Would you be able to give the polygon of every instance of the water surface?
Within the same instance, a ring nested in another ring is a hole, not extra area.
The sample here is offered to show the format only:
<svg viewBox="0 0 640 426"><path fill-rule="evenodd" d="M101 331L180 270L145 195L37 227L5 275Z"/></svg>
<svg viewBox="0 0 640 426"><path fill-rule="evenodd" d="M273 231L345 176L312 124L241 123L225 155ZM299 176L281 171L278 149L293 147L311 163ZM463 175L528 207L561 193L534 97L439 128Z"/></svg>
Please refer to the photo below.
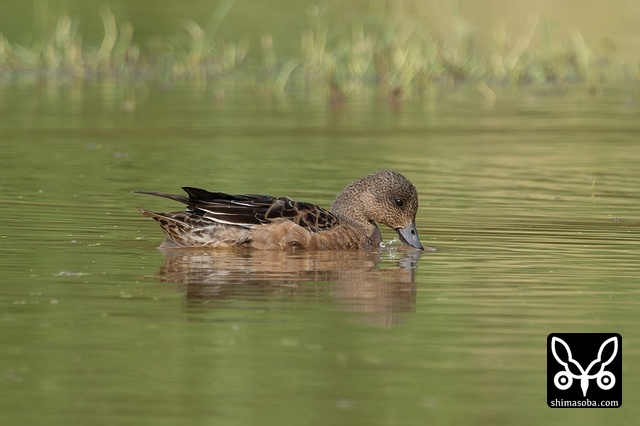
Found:
<svg viewBox="0 0 640 426"><path fill-rule="evenodd" d="M401 425L446 424L634 424L639 414L634 399L640 390L637 315L639 303L640 197L640 112L636 93L618 89L594 97L581 93L499 92L496 103L488 103L475 89L435 90L426 97L391 106L383 96L362 95L335 109L323 99L292 95L275 99L253 94L219 96L200 87L151 88L131 102L130 93L117 86L99 85L80 88L0 88L0 184L1 288L0 416L5 424L367 424ZM135 189L179 192L181 186L199 186L215 191L263 193L288 196L328 207L336 193L352 180L381 168L395 168L414 181L422 204L416 220L423 243L439 250L425 254L399 246L392 231L384 231L387 246L368 252L159 251L162 235L156 223L136 213L135 205L166 212L180 207L170 201L130 193ZM616 410L552 410L546 407L546 337L550 332L619 332L623 338L623 407Z"/></svg>

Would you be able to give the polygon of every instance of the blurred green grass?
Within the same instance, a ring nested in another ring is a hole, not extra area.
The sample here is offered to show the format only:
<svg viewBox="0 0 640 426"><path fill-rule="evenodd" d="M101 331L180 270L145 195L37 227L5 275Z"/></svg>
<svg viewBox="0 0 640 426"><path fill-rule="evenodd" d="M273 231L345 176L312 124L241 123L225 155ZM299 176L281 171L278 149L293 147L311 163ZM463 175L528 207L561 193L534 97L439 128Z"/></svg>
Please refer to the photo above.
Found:
<svg viewBox="0 0 640 426"><path fill-rule="evenodd" d="M181 19L181 30L155 39L143 46L133 40L134 27L130 22L118 22L109 8L100 8L103 31L101 43L85 43L77 21L64 14L59 17L54 30L26 44L15 43L0 34L0 83L33 83L45 81L54 85L71 81L106 80L117 82L196 82L202 84L231 84L235 87L278 94L289 90L326 91L333 102L340 102L352 93L371 87L384 88L392 98L418 95L434 85L476 84L483 95L490 100L495 97L492 86L518 87L533 85L556 87L576 86L595 94L605 85L637 84L639 80L639 64L616 59L615 48L594 48L580 32L563 37L553 22L533 15L516 35L503 27L495 28L489 44L479 48L479 36L460 14L451 12L449 29L436 32L425 18L406 13L392 16L377 12L363 13L347 25L334 23L330 16L338 12L326 6L310 6L307 11L307 25L299 35L299 49L293 54L280 54L270 32L263 33L259 46L250 46L247 41L226 39L217 32L233 6L235 0L226 0L220 3L206 25L202 26L189 19ZM535 34L542 42L532 43Z"/></svg>

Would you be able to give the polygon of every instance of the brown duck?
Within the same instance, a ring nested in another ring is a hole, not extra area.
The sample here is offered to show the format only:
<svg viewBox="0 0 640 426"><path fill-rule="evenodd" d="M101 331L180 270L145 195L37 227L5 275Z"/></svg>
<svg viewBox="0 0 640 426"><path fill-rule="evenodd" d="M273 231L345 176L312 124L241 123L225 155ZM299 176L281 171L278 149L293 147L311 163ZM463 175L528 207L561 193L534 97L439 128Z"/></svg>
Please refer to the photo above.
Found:
<svg viewBox="0 0 640 426"><path fill-rule="evenodd" d="M197 247L248 246L259 249L283 249L289 247L322 250L377 247L381 244L382 238L376 222L383 224L395 230L405 244L423 250L416 228L415 219L418 208L418 196L415 186L399 172L384 170L369 175L348 185L333 201L330 211L313 204L295 201L285 197L274 197L262 195L233 195L189 187L182 188L189 197L156 192L137 191L135 192L168 198L188 205L184 212L158 213L138 208L141 213L157 221L168 238L163 247Z"/></svg>

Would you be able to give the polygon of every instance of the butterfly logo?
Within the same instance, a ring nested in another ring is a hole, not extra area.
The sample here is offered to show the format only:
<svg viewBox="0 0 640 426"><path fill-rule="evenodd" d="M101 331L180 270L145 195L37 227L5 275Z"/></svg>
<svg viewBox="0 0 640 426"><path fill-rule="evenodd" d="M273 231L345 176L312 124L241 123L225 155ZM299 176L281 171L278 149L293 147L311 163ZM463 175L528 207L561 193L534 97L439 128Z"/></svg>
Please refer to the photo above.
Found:
<svg viewBox="0 0 640 426"><path fill-rule="evenodd" d="M585 369L574 359L571 351L567 343L560 338L553 336L551 342L551 347L553 355L557 362L564 367L564 371L559 371L554 378L554 385L561 390L565 390L571 387L574 379L579 380L583 395L585 398L588 390L590 380L595 379L599 388L603 390L609 390L615 385L616 379L613 373L605 370L608 365L613 361L617 354L618 350L618 340L615 336L610 338L603 342L598 351L597 357ZM602 358L606 347L612 345L612 354L605 362Z"/></svg>

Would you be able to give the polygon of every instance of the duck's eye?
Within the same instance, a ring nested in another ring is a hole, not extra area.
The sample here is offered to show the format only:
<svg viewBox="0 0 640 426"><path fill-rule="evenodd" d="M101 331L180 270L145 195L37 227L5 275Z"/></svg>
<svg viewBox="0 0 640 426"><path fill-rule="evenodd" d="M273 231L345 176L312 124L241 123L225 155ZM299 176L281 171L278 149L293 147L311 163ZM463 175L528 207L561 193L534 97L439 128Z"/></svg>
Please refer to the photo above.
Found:
<svg viewBox="0 0 640 426"><path fill-rule="evenodd" d="M404 204L402 199L397 198L393 201L395 201L395 203L398 207L402 207L403 205Z"/></svg>

